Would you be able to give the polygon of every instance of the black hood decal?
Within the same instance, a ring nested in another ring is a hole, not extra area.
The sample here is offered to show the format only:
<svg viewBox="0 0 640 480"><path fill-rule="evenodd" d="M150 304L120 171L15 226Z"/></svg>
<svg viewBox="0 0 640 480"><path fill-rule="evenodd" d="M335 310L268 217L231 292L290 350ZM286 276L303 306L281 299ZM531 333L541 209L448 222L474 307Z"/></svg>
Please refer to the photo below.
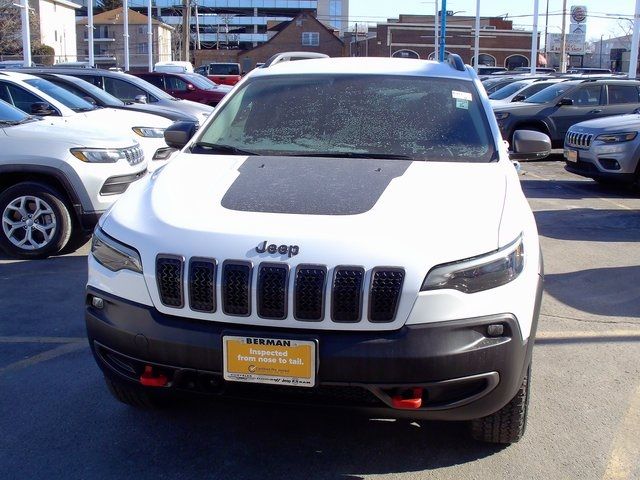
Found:
<svg viewBox="0 0 640 480"><path fill-rule="evenodd" d="M352 159L338 158L282 157L259 157L255 156L247 159L239 169L240 175L230 187L220 203L223 207L231 210L259 212L316 215L354 215L364 213L373 207L393 179L402 176L411 164L409 160Z"/></svg>

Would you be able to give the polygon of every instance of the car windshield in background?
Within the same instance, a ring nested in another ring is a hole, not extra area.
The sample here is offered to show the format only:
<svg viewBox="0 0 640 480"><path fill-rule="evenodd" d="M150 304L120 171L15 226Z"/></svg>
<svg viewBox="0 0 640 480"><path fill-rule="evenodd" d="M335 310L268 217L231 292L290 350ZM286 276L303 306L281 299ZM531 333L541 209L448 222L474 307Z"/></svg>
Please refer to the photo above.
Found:
<svg viewBox="0 0 640 480"><path fill-rule="evenodd" d="M210 66L209 75L240 75L240 71L238 65L234 64L211 64Z"/></svg>
<svg viewBox="0 0 640 480"><path fill-rule="evenodd" d="M154 96L160 99L167 99L171 100L175 98L159 88L152 84L140 78L133 76L134 75L122 74L126 76L124 80L133 84L144 90ZM106 79L114 78L118 81L118 77L106 77Z"/></svg>
<svg viewBox="0 0 640 480"><path fill-rule="evenodd" d="M184 79L193 84L199 88L205 90L212 90L216 89L218 85L205 77L201 75L197 74L184 74Z"/></svg>
<svg viewBox="0 0 640 480"><path fill-rule="evenodd" d="M574 86L569 84L563 83L558 84L550 86L524 100L524 102L529 103L536 103L540 104L549 102L570 90Z"/></svg>
<svg viewBox="0 0 640 480"><path fill-rule="evenodd" d="M518 91L529 84L531 82L522 81L518 81L520 82L515 82L505 86L491 94L489 97L490 99L499 100L505 99Z"/></svg>
<svg viewBox="0 0 640 480"><path fill-rule="evenodd" d="M408 158L418 160L475 162L491 162L495 149L485 115L472 82L429 77L358 75L306 75L257 78L245 84L219 112L196 143L194 151L202 153L238 150L262 155L345 156Z"/></svg>
<svg viewBox="0 0 640 480"><path fill-rule="evenodd" d="M31 117L24 112L1 100L0 101L0 123L19 123Z"/></svg>
<svg viewBox="0 0 640 480"><path fill-rule="evenodd" d="M93 110L95 106L74 94L44 79L38 78L25 80L26 83L45 93L74 111L86 111Z"/></svg>

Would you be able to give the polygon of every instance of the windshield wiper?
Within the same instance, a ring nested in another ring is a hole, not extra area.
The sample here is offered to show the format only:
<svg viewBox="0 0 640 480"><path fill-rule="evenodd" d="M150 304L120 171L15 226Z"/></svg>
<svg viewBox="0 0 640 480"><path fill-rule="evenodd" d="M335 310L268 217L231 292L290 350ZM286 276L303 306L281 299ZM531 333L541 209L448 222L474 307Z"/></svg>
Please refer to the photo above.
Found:
<svg viewBox="0 0 640 480"><path fill-rule="evenodd" d="M28 116L20 120L0 120L0 125L4 125L11 126L19 125L24 123L28 123L40 119L36 116Z"/></svg>
<svg viewBox="0 0 640 480"><path fill-rule="evenodd" d="M84 107L75 107L77 108L72 108L73 111L78 113L83 112L92 111L96 109L98 107L90 107L92 108Z"/></svg>
<svg viewBox="0 0 640 480"><path fill-rule="evenodd" d="M410 155L397 154L375 153L365 152L298 152L294 153L280 154L284 156L313 157L340 158L352 158L385 159L415 160Z"/></svg>
<svg viewBox="0 0 640 480"><path fill-rule="evenodd" d="M254 152L245 150L229 145L212 143L204 142L196 142L191 148L191 153L205 153L209 154L214 153L230 154L235 155L246 155L257 156L262 154ZM197 152L193 150L198 150Z"/></svg>

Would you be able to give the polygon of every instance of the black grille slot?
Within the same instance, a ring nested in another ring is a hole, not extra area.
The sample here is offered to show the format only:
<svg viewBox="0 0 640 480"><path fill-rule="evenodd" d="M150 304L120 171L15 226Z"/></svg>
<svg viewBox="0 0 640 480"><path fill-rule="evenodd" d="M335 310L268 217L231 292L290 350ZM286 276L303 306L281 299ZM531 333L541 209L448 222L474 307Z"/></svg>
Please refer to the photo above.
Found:
<svg viewBox="0 0 640 480"><path fill-rule="evenodd" d="M184 306L183 293L183 259L175 256L158 256L156 262L156 278L160 299L163 305L176 308L180 308Z"/></svg>
<svg viewBox="0 0 640 480"><path fill-rule="evenodd" d="M336 267L334 276L332 294L332 319L337 322L358 322L361 318L362 288L364 277L364 269L360 267Z"/></svg>
<svg viewBox="0 0 640 480"><path fill-rule="evenodd" d="M297 320L310 321L322 321L324 316L324 294L327 270L324 266L306 265L300 265L296 272L295 284L294 311L294 315Z"/></svg>
<svg viewBox="0 0 640 480"><path fill-rule="evenodd" d="M225 261L223 265L222 282L222 306L225 314L237 316L249 316L251 312L250 303L251 264L247 262L237 262Z"/></svg>
<svg viewBox="0 0 640 480"><path fill-rule="evenodd" d="M215 312L216 308L215 282L216 276L216 261L212 259L202 259L196 258L190 260L189 273L189 304L191 309L195 311L208 312Z"/></svg>
<svg viewBox="0 0 640 480"><path fill-rule="evenodd" d="M373 271L370 291L369 304L369 320L372 322L390 322L394 319L400 299L405 274L404 270L396 268L380 268Z"/></svg>
<svg viewBox="0 0 640 480"><path fill-rule="evenodd" d="M257 284L257 291L258 315L263 318L280 319L286 318L287 314L287 309L288 265L268 264L262 263L259 268Z"/></svg>

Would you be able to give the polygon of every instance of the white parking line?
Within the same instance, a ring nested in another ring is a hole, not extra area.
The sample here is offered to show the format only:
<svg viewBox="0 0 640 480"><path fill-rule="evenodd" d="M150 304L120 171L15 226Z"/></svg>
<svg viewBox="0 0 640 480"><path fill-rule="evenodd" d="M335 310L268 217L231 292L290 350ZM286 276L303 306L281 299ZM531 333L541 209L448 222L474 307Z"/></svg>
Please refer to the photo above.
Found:
<svg viewBox="0 0 640 480"><path fill-rule="evenodd" d="M0 344L5 343L51 343L55 344L62 343L67 343L84 342L88 340L86 338L78 337L30 337L8 336L0 336Z"/></svg>
<svg viewBox="0 0 640 480"><path fill-rule="evenodd" d="M0 368L0 376L9 372L14 372L60 356L87 348L88 344L84 342L73 342L71 343L66 343L55 348L41 353L28 358L8 365L4 367Z"/></svg>

